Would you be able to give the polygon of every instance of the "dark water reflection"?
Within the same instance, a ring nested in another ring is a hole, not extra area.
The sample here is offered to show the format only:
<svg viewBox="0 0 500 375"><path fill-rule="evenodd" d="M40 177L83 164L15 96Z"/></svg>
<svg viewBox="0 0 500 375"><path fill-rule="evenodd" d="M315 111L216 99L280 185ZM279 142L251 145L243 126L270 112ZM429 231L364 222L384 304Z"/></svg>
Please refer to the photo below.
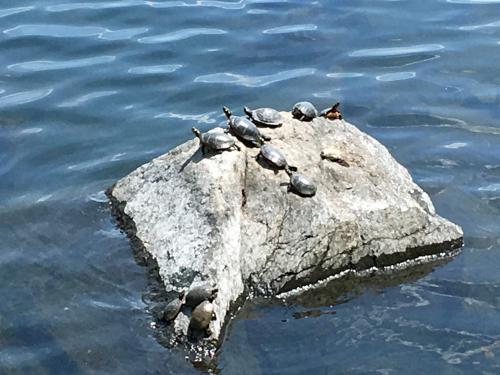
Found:
<svg viewBox="0 0 500 375"><path fill-rule="evenodd" d="M500 349L499 305L500 195L500 66L498 61L500 4L496 1L455 0L428 2L396 1L296 1L292 0L188 1L109 1L22 0L0 4L0 316L0 374L199 373L178 353L159 344L149 309L155 290L147 269L138 265L126 237L116 229L103 191L116 180L139 165L191 137L191 126L206 130L223 120L222 103L232 108L268 106L288 110L299 98L314 101L320 109L341 100L345 117L384 143L434 200L438 212L463 226L466 234L464 251L456 258L426 275L394 285L359 284L355 290L341 294L329 305L317 304L308 318L294 319L310 309L302 300L292 305L272 304L252 305L230 328L219 359L222 374L441 373L447 374L498 373Z"/></svg>

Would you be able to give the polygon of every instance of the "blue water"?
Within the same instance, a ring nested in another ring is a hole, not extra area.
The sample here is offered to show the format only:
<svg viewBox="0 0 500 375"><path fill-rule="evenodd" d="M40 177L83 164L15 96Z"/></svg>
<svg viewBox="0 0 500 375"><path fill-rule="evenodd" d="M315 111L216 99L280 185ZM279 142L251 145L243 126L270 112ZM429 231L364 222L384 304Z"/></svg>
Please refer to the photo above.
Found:
<svg viewBox="0 0 500 375"><path fill-rule="evenodd" d="M150 272L141 263L112 219L104 189L141 164L192 137L189 130L193 125L205 130L222 121L222 104L235 108L269 106L288 111L297 100L311 100L321 109L340 100L345 118L383 142L431 196L439 213L464 227L466 245L461 253L448 263L398 282L341 284L323 292L324 298L314 296L286 304L268 302L247 306L229 328L217 363L222 374L405 374L438 373L447 374L500 373L500 86L500 2L491 0L405 1L346 0L309 2L300 0L180 1L111 0L106 1L20 0L0 2L0 374L199 374L180 352L162 346L150 309L158 289Z"/></svg>

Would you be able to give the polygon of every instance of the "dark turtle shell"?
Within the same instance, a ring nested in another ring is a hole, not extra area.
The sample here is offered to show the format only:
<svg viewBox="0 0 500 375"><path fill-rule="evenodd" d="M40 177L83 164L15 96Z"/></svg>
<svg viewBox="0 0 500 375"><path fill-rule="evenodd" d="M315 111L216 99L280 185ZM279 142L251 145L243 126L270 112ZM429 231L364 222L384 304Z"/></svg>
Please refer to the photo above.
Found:
<svg viewBox="0 0 500 375"><path fill-rule="evenodd" d="M298 119L302 121L310 121L318 116L318 112L312 103L304 101L305 102L300 102L296 103L293 107L292 112L293 117Z"/></svg>
<svg viewBox="0 0 500 375"><path fill-rule="evenodd" d="M279 169L283 169L288 165L286 160L280 150L273 146L268 144L263 144L260 149L260 155L267 161L274 166Z"/></svg>
<svg viewBox="0 0 500 375"><path fill-rule="evenodd" d="M182 300L181 298L177 298L172 301L166 305L163 314L163 319L168 322L174 320L178 314L182 306Z"/></svg>
<svg viewBox="0 0 500 375"><path fill-rule="evenodd" d="M303 196L314 196L317 190L316 186L313 182L303 175L298 173L291 173L290 179L290 183L292 190L299 194Z"/></svg>
<svg viewBox="0 0 500 375"><path fill-rule="evenodd" d="M239 116L233 116L228 108L224 106L224 111L228 119L228 123L230 130L233 134L239 138L252 143L256 145L261 145L265 140L269 140L269 138L262 135L256 125L246 118Z"/></svg>
<svg viewBox="0 0 500 375"><path fill-rule="evenodd" d="M339 108L340 104L341 103L337 103L332 106L333 107L325 108L325 109L321 111L320 116L328 119L333 120L337 119L342 120L342 115L338 108Z"/></svg>
<svg viewBox="0 0 500 375"><path fill-rule="evenodd" d="M251 111L248 107L244 107L245 112L252 120L256 125L271 127L278 127L282 125L283 121L282 117L280 113L274 109L270 108L259 108Z"/></svg>
<svg viewBox="0 0 500 375"><path fill-rule="evenodd" d="M218 291L219 290L208 285L199 285L191 288L186 296L185 305L191 307L195 307L202 302L211 299L209 298L214 298Z"/></svg>
<svg viewBox="0 0 500 375"><path fill-rule="evenodd" d="M209 131L201 135L201 142L208 148L212 150L227 150L235 145L235 139L230 135L221 131Z"/></svg>
<svg viewBox="0 0 500 375"><path fill-rule="evenodd" d="M213 303L207 301L203 301L193 310L190 321L190 327L195 330L207 330L209 327L211 321L213 320L215 311Z"/></svg>

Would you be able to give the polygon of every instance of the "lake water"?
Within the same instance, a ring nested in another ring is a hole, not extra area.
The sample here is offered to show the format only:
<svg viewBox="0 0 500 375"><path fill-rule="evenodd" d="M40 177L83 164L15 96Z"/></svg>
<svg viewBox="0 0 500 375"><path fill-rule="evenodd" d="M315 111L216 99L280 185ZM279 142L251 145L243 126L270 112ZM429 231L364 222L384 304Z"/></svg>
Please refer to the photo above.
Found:
<svg viewBox="0 0 500 375"><path fill-rule="evenodd" d="M439 213L464 227L466 246L458 256L437 268L414 272L398 280L347 281L286 305L267 302L248 305L229 328L217 363L222 374L439 374L500 373L500 11L499 0L397 1L353 0L325 1L281 0L199 1L113 0L106 1L38 0L1 1L0 6L0 374L199 374L180 351L165 348L151 322L150 303L158 288L112 220L104 189L139 165L192 137L191 126L208 129L223 120L222 104L232 108L269 106L288 111L296 100L312 100L320 109L340 100L345 118L384 143L432 198Z"/></svg>

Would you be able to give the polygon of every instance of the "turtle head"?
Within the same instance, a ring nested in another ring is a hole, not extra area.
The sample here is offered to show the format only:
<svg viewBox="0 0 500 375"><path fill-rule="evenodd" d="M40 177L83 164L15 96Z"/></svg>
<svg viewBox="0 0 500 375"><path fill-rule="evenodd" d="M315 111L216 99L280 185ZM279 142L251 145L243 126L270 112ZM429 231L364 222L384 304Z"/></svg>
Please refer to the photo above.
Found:
<svg viewBox="0 0 500 375"><path fill-rule="evenodd" d="M224 112L228 119L232 116L232 112L230 111L228 107L224 106L223 109Z"/></svg>
<svg viewBox="0 0 500 375"><path fill-rule="evenodd" d="M185 295L185 291L183 290L179 292L178 296L179 300L183 300Z"/></svg>
<svg viewBox="0 0 500 375"><path fill-rule="evenodd" d="M193 127L191 128L193 129L191 129L193 133L197 138L201 138L201 133L197 128Z"/></svg>
<svg viewBox="0 0 500 375"><path fill-rule="evenodd" d="M252 112L250 108L246 106L245 105L244 110L245 114L250 117L252 117Z"/></svg>
<svg viewBox="0 0 500 375"><path fill-rule="evenodd" d="M297 170L297 168L293 166L288 166L288 164L285 168L285 172L289 175L287 176L291 177L294 171L295 173Z"/></svg>

